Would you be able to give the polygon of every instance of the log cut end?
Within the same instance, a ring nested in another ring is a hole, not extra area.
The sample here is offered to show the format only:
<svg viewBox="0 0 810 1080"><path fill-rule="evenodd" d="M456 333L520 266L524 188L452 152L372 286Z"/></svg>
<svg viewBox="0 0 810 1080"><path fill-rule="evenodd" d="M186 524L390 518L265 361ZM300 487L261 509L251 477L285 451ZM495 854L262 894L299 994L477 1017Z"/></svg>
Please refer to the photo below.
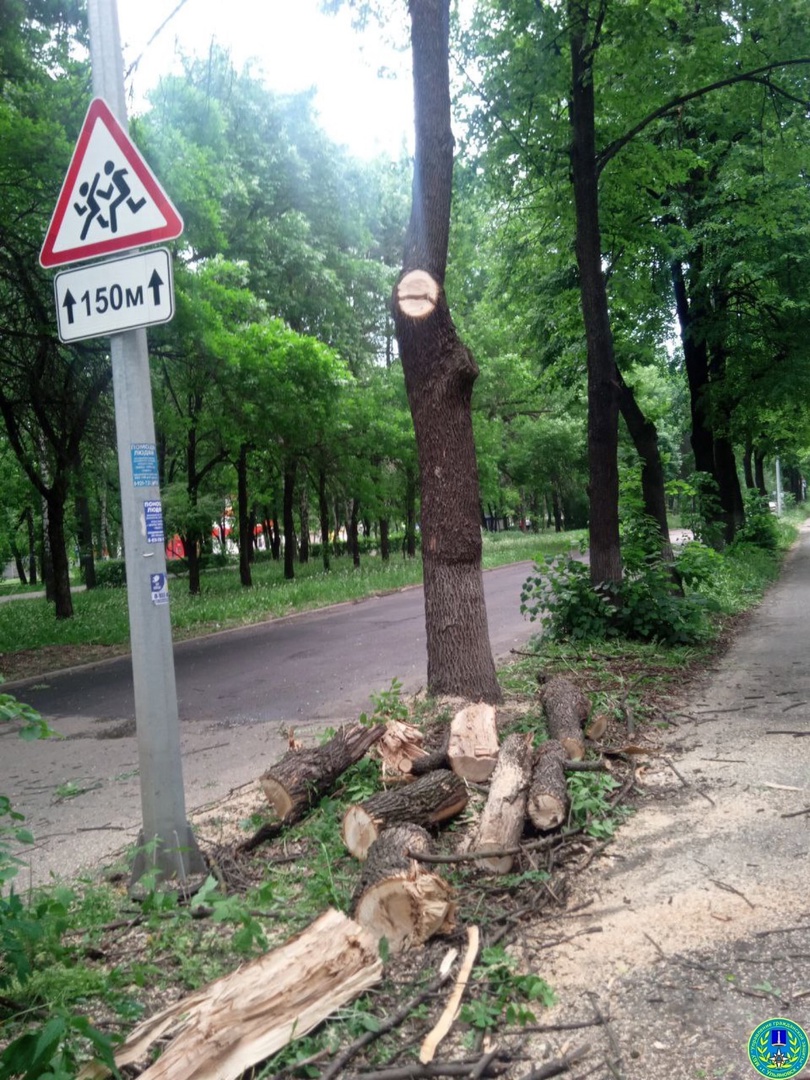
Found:
<svg viewBox="0 0 810 1080"><path fill-rule="evenodd" d="M435 310L440 292L440 285L426 270L416 269L404 275L397 286L396 291L396 302L403 314L413 319L422 319L429 315Z"/></svg>
<svg viewBox="0 0 810 1080"><path fill-rule="evenodd" d="M386 938L391 954L422 944L436 934L451 932L455 925L456 904L452 897L452 889L442 878L430 873L401 871L370 886L359 900L354 910L354 919L378 940Z"/></svg>
<svg viewBox="0 0 810 1080"><path fill-rule="evenodd" d="M269 803L273 808L281 822L291 814L294 804L289 792L279 781L268 772L260 777L260 785Z"/></svg>
<svg viewBox="0 0 810 1080"><path fill-rule="evenodd" d="M498 758L499 746L495 709L490 705L482 702L467 707L456 713L451 722L447 757L453 772L467 781L478 783L486 782L493 773Z"/></svg>
<svg viewBox="0 0 810 1080"><path fill-rule="evenodd" d="M343 841L348 851L357 859L363 861L367 858L370 847L378 837L380 829L379 824L369 812L361 805L353 805L348 807L344 814L341 831Z"/></svg>

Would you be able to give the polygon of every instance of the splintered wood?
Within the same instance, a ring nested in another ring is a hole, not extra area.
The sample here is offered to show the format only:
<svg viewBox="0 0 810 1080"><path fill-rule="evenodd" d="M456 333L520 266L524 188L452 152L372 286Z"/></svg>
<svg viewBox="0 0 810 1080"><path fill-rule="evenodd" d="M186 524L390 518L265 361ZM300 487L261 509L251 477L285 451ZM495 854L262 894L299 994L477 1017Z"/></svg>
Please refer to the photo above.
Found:
<svg viewBox="0 0 810 1080"><path fill-rule="evenodd" d="M140 1080L236 1080L253 1066L271 1056L295 1038L305 1035L339 1008L353 1000L381 980L383 967L376 942L366 930L340 912L329 909L312 925L288 943L185 998L136 1027L114 1057L118 1068L143 1061L156 1041L174 1037L157 1061L142 1073Z"/></svg>
<svg viewBox="0 0 810 1080"><path fill-rule="evenodd" d="M454 927L456 906L451 886L436 874L430 871L408 855L429 853L431 849L430 837L424 829L412 824L403 824L385 830L370 847L359 885L352 903L352 915L378 940L385 938L392 954L423 943L436 934L451 932Z"/></svg>
<svg viewBox="0 0 810 1080"><path fill-rule="evenodd" d="M384 732L377 745L377 750L382 760L384 777L391 774L407 776L412 773L415 761L425 758L427 754L423 747L424 736L420 728L415 725L397 720L391 720L386 723Z"/></svg>

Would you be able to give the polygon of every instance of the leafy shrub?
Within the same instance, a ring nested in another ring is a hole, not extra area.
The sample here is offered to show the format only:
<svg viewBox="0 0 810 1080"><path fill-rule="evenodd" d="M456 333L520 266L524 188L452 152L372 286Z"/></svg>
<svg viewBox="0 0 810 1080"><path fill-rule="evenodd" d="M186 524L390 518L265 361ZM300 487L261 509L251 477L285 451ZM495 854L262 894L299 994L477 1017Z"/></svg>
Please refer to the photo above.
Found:
<svg viewBox="0 0 810 1080"><path fill-rule="evenodd" d="M777 551L780 541L780 532L777 518L771 511L767 500L756 491L747 490L744 496L745 520L743 525L735 534L734 545L743 544L749 544L770 551Z"/></svg>
<svg viewBox="0 0 810 1080"><path fill-rule="evenodd" d="M547 619L545 631L556 640L599 640L619 636L639 640L688 645L705 639L708 633L704 601L696 595L683 595L676 591L671 568L659 557L648 556L628 561L624 580L617 585L591 584L589 567L578 561L560 557L535 565L535 573L523 584L521 609L533 621L541 616Z"/></svg>
<svg viewBox="0 0 810 1080"><path fill-rule="evenodd" d="M126 584L126 568L124 559L111 559L97 561L95 565L97 587L105 588L124 588Z"/></svg>

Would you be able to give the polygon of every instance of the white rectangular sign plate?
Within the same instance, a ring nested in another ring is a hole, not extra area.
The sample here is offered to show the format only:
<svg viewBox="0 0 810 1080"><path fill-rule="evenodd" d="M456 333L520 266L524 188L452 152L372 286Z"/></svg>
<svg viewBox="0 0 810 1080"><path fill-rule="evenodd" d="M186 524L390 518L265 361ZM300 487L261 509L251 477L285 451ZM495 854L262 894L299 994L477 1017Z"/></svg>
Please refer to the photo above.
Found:
<svg viewBox="0 0 810 1080"><path fill-rule="evenodd" d="M158 248L147 251L59 272L54 281L57 319L60 340L67 343L112 334L145 326L169 322L174 316L174 299L171 256L167 248Z"/></svg>

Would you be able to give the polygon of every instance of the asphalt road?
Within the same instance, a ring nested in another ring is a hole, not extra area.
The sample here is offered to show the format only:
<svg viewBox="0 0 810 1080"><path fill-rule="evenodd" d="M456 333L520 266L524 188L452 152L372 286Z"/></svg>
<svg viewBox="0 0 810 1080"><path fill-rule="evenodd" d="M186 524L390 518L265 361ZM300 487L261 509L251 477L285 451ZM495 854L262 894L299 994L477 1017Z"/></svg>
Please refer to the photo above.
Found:
<svg viewBox="0 0 810 1080"><path fill-rule="evenodd" d="M189 812L252 780L281 755L287 744L287 728L294 727L297 738L314 738L321 729L353 719L371 707L370 694L389 687L395 677L407 693L419 690L427 681L423 597L421 587L411 589L176 644L174 651L187 808ZM131 663L124 658L5 686L42 713L64 739L27 744L9 732L0 735L0 788L25 817L38 842L30 860L32 881L43 881L50 873L67 874L99 862L135 838L141 816ZM484 577L491 645L497 658L525 642L535 629L519 612L519 592L532 564L526 562L485 572Z"/></svg>

